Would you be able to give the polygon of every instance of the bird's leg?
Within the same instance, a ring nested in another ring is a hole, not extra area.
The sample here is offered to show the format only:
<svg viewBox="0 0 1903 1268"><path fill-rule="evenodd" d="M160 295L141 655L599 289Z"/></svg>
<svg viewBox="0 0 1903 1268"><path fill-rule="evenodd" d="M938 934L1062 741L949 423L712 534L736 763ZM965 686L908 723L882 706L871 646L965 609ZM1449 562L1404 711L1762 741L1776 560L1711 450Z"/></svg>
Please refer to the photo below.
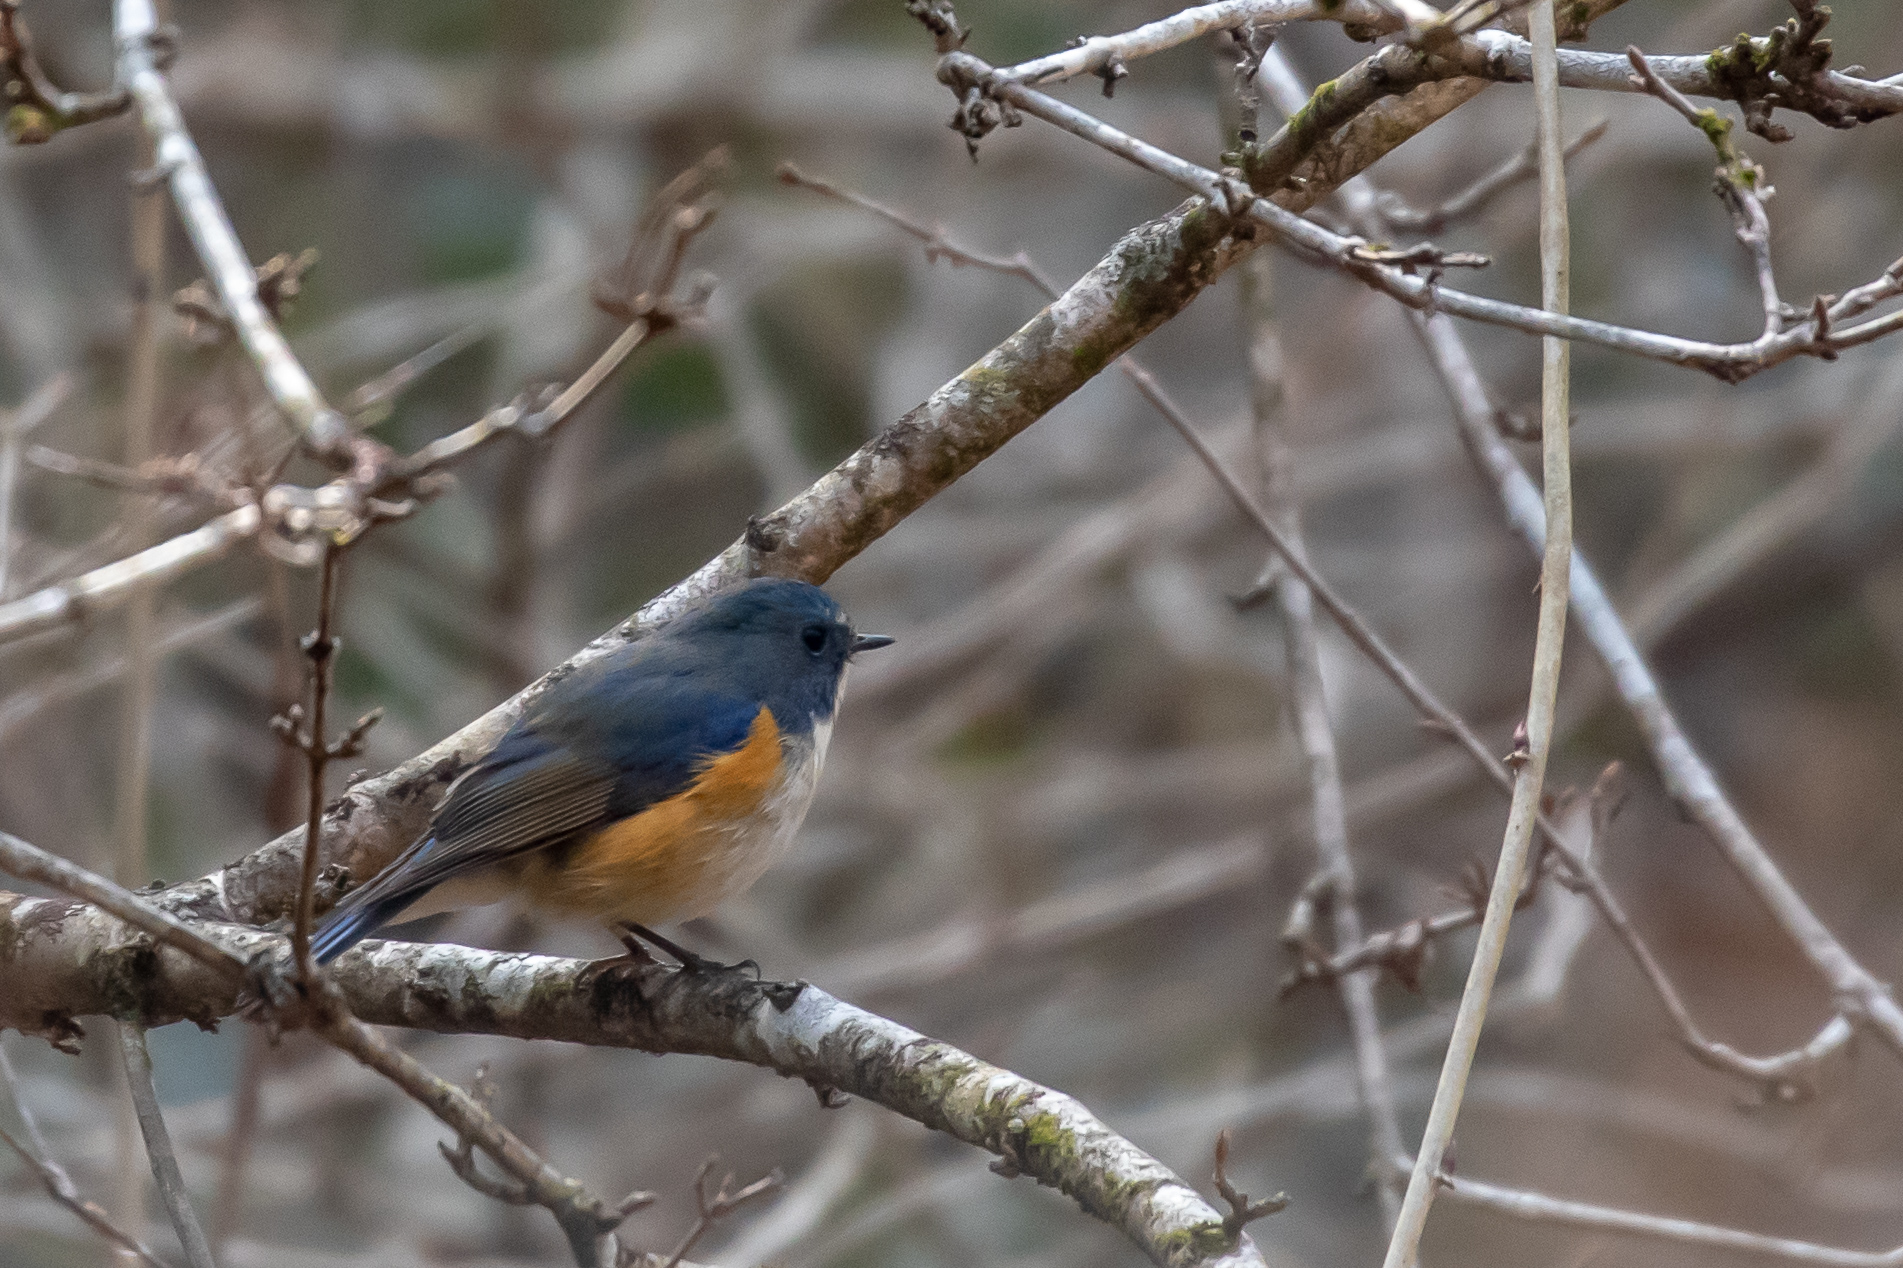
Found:
<svg viewBox="0 0 1903 1268"><path fill-rule="evenodd" d="M629 950L630 958L637 960L652 960L643 943L657 947L675 959L684 971L703 973L720 973L751 969L756 979L761 975L758 963L749 958L732 964L723 964L699 955L684 948L644 926L630 921L617 921L613 926L617 937Z"/></svg>
<svg viewBox="0 0 1903 1268"><path fill-rule="evenodd" d="M609 926L611 931L627 952L626 958L637 965L655 964L659 963L641 937L648 932L638 926L621 923L616 923Z"/></svg>

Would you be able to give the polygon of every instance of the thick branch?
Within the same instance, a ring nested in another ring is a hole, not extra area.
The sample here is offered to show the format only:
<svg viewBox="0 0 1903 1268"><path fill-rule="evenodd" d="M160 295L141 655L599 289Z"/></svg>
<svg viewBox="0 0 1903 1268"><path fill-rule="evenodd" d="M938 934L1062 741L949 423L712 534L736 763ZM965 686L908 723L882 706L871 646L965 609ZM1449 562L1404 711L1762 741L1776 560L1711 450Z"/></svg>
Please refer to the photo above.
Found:
<svg viewBox="0 0 1903 1268"><path fill-rule="evenodd" d="M1074 1100L803 985L755 981L740 973L685 972L623 960L596 962L481 951L451 945L371 942L332 965L330 975L357 1019L448 1033L479 1033L719 1057L753 1064L867 1099L999 1155L1001 1173L1029 1175L1068 1194L1087 1212L1121 1228L1158 1263L1174 1268L1195 1264L1248 1265L1262 1262L1250 1240L1228 1235L1221 1216L1170 1171L1117 1135ZM209 1020L232 1013L236 991L190 962L127 943L122 926L93 907L0 895L0 976L26 988L0 1002L0 1024L33 1028L35 1008L56 997L71 1014L136 1009L153 1026L182 1018ZM284 940L258 929L216 929L220 942L240 956L269 956L281 970L290 965ZM91 940L100 952L77 961L64 953L71 938Z"/></svg>

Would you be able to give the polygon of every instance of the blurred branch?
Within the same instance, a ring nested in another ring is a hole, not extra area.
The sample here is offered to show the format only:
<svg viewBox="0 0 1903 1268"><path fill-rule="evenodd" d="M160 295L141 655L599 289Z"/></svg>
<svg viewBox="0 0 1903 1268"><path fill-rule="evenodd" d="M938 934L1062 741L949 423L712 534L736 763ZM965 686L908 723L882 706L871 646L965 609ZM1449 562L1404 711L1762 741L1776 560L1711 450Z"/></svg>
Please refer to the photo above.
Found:
<svg viewBox="0 0 1903 1268"><path fill-rule="evenodd" d="M1383 221L1391 227L1409 232L1435 233L1452 224L1473 218L1485 210L1499 194L1537 174L1536 142L1511 156L1463 190L1432 207L1421 209L1413 208L1392 191L1382 191L1377 204L1377 211ZM1569 160L1603 137L1611 124L1601 119L1585 130L1566 147L1565 154Z"/></svg>
<svg viewBox="0 0 1903 1268"><path fill-rule="evenodd" d="M222 309L261 376L273 401L289 420L306 448L315 456L339 467L350 464L352 439L345 419L327 404L260 301L255 272L230 223L162 73L174 34L161 29L152 0L114 0L114 40L118 53L118 78L129 92L156 154L155 172L169 183L175 204Z"/></svg>
<svg viewBox="0 0 1903 1268"><path fill-rule="evenodd" d="M1339 755L1323 672L1313 593L1271 550L1265 575L1281 621L1291 701L1286 712L1304 758L1309 787L1309 808L1318 872L1304 893L1314 893L1327 909L1335 949L1360 946L1363 936ZM1255 432L1262 469L1265 510L1277 518L1294 549L1306 552L1287 433L1282 351L1274 306L1272 256L1259 252L1244 264L1243 313ZM1336 992L1348 1023L1354 1055L1357 1091L1368 1117L1370 1168L1385 1227L1391 1227L1399 1210L1392 1185L1387 1181L1393 1160L1404 1148L1374 994L1374 973L1348 973L1335 977Z"/></svg>
<svg viewBox="0 0 1903 1268"><path fill-rule="evenodd" d="M195 479L211 496L238 507L197 529L83 575L0 605L0 643L86 617L217 559L239 541L256 537L286 561L307 566L320 562L328 543L347 544L379 522L405 517L446 487L441 471L503 434L547 437L589 400L636 349L652 336L693 319L712 281L698 274L681 283L680 269L691 240L711 222L717 203L714 186L725 160L716 152L666 186L635 232L627 257L596 292L596 303L629 323L573 384L524 397L489 413L475 423L400 457L367 440L353 445L351 471L316 489L282 482L263 490L210 485L180 459L168 467L131 472L49 451L35 455L61 471L131 486Z"/></svg>
<svg viewBox="0 0 1903 1268"><path fill-rule="evenodd" d="M1211 846L1175 850L1152 866L1069 889L995 916L972 915L956 918L926 932L857 949L826 960L811 973L840 991L859 998L940 983L1010 953L1017 957L1043 957L1087 939L1098 937L1239 887L1262 876L1264 844L1260 838L1248 837Z"/></svg>
<svg viewBox="0 0 1903 1268"><path fill-rule="evenodd" d="M805 1174L789 1185L780 1201L719 1253L719 1262L727 1268L749 1268L768 1263L784 1263L785 1252L825 1225L846 1195L861 1183L874 1156L879 1137L871 1111L849 1105L836 1112L836 1123Z"/></svg>
<svg viewBox="0 0 1903 1268"><path fill-rule="evenodd" d="M6 598L13 544L12 527L14 496L18 479L21 450L27 435L52 415L70 392L72 384L68 375L60 374L46 381L13 411L0 411L0 601Z"/></svg>
<svg viewBox="0 0 1903 1268"><path fill-rule="evenodd" d="M78 92L61 90L48 78L36 57L27 27L18 15L22 0L0 0L0 98L5 104L5 135L12 144L44 144L61 130L125 112L130 100L123 88L117 87L101 92Z"/></svg>
<svg viewBox="0 0 1903 1268"><path fill-rule="evenodd" d="M117 1026L128 1085L154 1179L176 1234L192 1268L216 1268L211 1253L191 1203L153 1085L152 1064L143 1029L136 1022L123 1021Z"/></svg>
<svg viewBox="0 0 1903 1268"><path fill-rule="evenodd" d="M142 588L162 585L224 555L234 544L258 535L265 518L257 504L248 504L228 512L191 531L94 570L10 602L0 603L0 642L13 640L83 619L121 604Z"/></svg>
<svg viewBox="0 0 1903 1268"><path fill-rule="evenodd" d="M103 1238L149 1268L170 1268L144 1244L114 1224L105 1210L82 1195L69 1174L54 1158L31 1107L26 1101L10 1060L0 1044L0 1082L4 1084L29 1139L31 1149L0 1128L0 1143L5 1143L37 1177L50 1198L73 1213Z"/></svg>
<svg viewBox="0 0 1903 1268"><path fill-rule="evenodd" d="M104 1239L149 1268L171 1268L140 1241L116 1226L103 1208L81 1194L66 1171L48 1158L34 1153L4 1129L0 1129L0 1142L8 1146L37 1177L50 1198L70 1211Z"/></svg>
<svg viewBox="0 0 1903 1268"><path fill-rule="evenodd" d="M1710 1248L1833 1268L1903 1268L1903 1246L1886 1252L1860 1251L1771 1236L1684 1219L1660 1216L1556 1198L1538 1192L1512 1188L1442 1173L1438 1183L1445 1198L1536 1223L1632 1235L1687 1246Z"/></svg>
<svg viewBox="0 0 1903 1268"><path fill-rule="evenodd" d="M1404 27L1393 10L1373 0L1226 0L1190 7L1120 35L1080 37L1068 49L1002 69L999 73L1014 81L1029 84L1054 83L1088 74L1105 77L1107 97L1123 63L1155 54L1212 33L1241 27L1297 21L1338 21L1370 36Z"/></svg>
<svg viewBox="0 0 1903 1268"><path fill-rule="evenodd" d="M1678 563L1667 577L1646 588L1632 605L1626 625L1638 646L1646 649L1683 622L1753 566L1843 506L1846 492L1903 427L1903 412L1892 407L1896 389L1903 388L1903 360L1893 359L1867 396L1862 418L1839 427L1815 463L1762 501L1756 503Z"/></svg>

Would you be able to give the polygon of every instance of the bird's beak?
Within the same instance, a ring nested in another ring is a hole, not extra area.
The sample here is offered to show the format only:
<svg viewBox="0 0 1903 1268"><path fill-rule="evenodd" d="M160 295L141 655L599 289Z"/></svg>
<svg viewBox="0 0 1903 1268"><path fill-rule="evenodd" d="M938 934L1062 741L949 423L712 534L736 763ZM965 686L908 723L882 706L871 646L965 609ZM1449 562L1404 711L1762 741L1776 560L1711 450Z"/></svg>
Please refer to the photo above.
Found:
<svg viewBox="0 0 1903 1268"><path fill-rule="evenodd" d="M863 652L879 649L892 645L896 640L893 636L856 634L849 648L849 654L856 655Z"/></svg>

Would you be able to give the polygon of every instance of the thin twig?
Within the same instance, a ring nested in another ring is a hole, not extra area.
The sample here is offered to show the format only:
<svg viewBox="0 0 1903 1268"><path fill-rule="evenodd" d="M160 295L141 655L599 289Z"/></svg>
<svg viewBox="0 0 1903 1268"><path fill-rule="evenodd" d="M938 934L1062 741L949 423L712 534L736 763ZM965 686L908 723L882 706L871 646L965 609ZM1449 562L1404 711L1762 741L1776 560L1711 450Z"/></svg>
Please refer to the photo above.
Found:
<svg viewBox="0 0 1903 1268"><path fill-rule="evenodd" d="M1784 325L1784 306L1778 291L1770 251L1770 225L1763 201L1775 194L1762 169L1737 148L1730 135L1733 123L1713 108L1696 108L1683 94L1659 77L1637 46L1627 46L1627 58L1640 85L1674 109L1707 136L1720 158L1713 186L1734 220L1736 236L1752 258L1764 316L1764 338L1774 338ZM1828 305L1822 305L1813 326L1820 338L1828 333Z"/></svg>
<svg viewBox="0 0 1903 1268"><path fill-rule="evenodd" d="M1239 1236L1243 1229L1250 1223L1285 1209L1291 1201L1286 1194L1278 1192L1274 1197L1253 1202L1248 1195L1235 1188L1227 1174L1227 1163L1230 1146L1230 1131L1225 1128L1218 1134L1215 1146L1213 1180L1219 1194L1230 1208L1230 1212L1223 1222L1223 1228L1232 1237Z"/></svg>
<svg viewBox="0 0 1903 1268"><path fill-rule="evenodd" d="M69 376L61 373L46 381L13 411L0 411L0 601L5 599L9 581L12 550L12 525L14 496L18 480L21 452L27 435L52 415L70 392L72 384Z"/></svg>
<svg viewBox="0 0 1903 1268"><path fill-rule="evenodd" d="M347 464L351 436L346 420L325 402L319 389L290 349L260 299L255 272L228 219L159 65L159 20L152 0L114 0L114 38L118 56L118 79L130 93L154 151L154 171L162 174L220 305L273 399L311 453L335 464Z"/></svg>
<svg viewBox="0 0 1903 1268"><path fill-rule="evenodd" d="M678 1268L687 1255L714 1226L749 1201L777 1192L784 1186L783 1176L778 1169L737 1190L729 1190L734 1178L732 1173L726 1174L712 1195L707 1192L707 1182L717 1162L716 1158L709 1158L698 1170L694 1183L697 1213L695 1221L672 1252L661 1264L659 1268Z"/></svg>
<svg viewBox="0 0 1903 1268"><path fill-rule="evenodd" d="M1273 594L1282 623L1291 696L1290 721L1304 756L1309 785L1310 813L1320 878L1324 878L1335 949L1361 945L1364 929L1356 899L1356 876L1350 849L1339 756L1323 674L1312 592L1270 555ZM1285 427L1282 358L1272 299L1272 256L1258 251L1244 264L1246 329L1255 427L1264 473L1265 510L1279 517L1294 547L1305 549ZM1370 1170L1381 1178L1404 1149L1374 995L1374 972L1338 975L1335 983L1349 1027L1355 1059L1357 1091L1368 1117ZM1391 1227L1399 1210L1391 1184L1376 1183L1384 1226Z"/></svg>
<svg viewBox="0 0 1903 1268"><path fill-rule="evenodd" d="M1903 1268L1903 1245L1888 1251L1861 1251L1772 1236L1685 1219L1649 1214L1552 1197L1541 1193L1445 1174L1438 1183L1447 1199L1541 1224L1627 1234L1681 1245L1729 1251L1830 1268Z"/></svg>
<svg viewBox="0 0 1903 1268"><path fill-rule="evenodd" d="M1512 155L1460 192L1429 208L1416 209L1391 192L1383 191L1376 205L1380 218L1393 228L1411 232L1433 233L1479 214L1502 192L1537 174L1537 142ZM1566 147L1565 154L1568 161L1603 137L1610 126L1609 120L1600 120L1585 130Z"/></svg>
<svg viewBox="0 0 1903 1268"><path fill-rule="evenodd" d="M314 917L319 864L325 777L331 759L343 755L343 748L334 747L327 731L328 706L337 645L334 629L337 585L343 547L327 543L321 569L316 628L302 643L309 663L309 692L308 729L298 732L299 717L286 715L286 739L301 749L306 758L307 804L303 858L291 932L292 954L299 978L308 984L318 972L310 951L310 935Z"/></svg>
<svg viewBox="0 0 1903 1268"><path fill-rule="evenodd" d="M105 1210L79 1193L69 1174L49 1158L35 1153L5 1130L0 1128L0 1143L7 1145L38 1178L50 1198L71 1212L103 1238L150 1268L172 1268L137 1239L114 1224Z"/></svg>
<svg viewBox="0 0 1903 1268"><path fill-rule="evenodd" d="M1569 344L1550 336L1542 340L1542 441L1545 517L1548 527L1540 577L1540 598L1532 677L1522 745L1516 740L1517 769L1510 812L1492 888L1420 1146L1385 1257L1385 1268L1412 1268L1460 1110L1534 836L1552 736L1568 607L1572 533L1569 415ZM1547 310L1565 313L1569 302L1569 239L1556 55L1557 33L1552 7L1536 3L1531 11L1540 185L1540 247L1542 304Z"/></svg>
<svg viewBox="0 0 1903 1268"><path fill-rule="evenodd" d="M191 1268L215 1268L214 1261L188 1194L154 1088L152 1064L143 1029L136 1022L122 1021L117 1026L130 1093L155 1182Z"/></svg>

